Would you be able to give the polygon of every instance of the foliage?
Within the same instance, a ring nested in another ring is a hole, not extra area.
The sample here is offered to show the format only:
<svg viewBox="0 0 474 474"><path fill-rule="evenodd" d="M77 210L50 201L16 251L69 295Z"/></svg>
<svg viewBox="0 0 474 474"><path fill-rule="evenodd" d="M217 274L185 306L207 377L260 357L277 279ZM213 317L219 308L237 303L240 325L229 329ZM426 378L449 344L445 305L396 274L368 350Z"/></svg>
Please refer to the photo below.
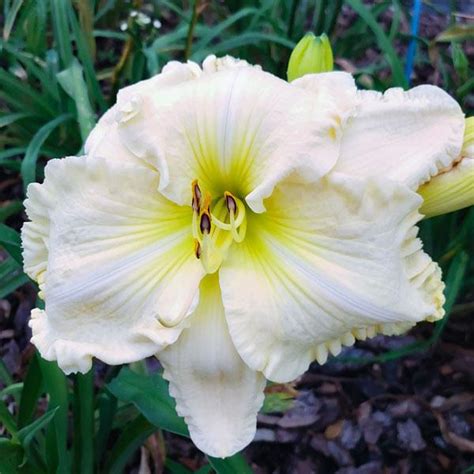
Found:
<svg viewBox="0 0 474 474"><path fill-rule="evenodd" d="M391 86L408 86L400 53L411 38L401 31L400 24L409 20L410 12L397 0L365 3L360 0L319 0L312 2L293 0L231 0L224 2L183 2L175 0L135 1L112 0L3 0L2 4L3 35L0 41L0 170L4 179L21 179L24 188L7 197L0 209L0 297L5 298L30 280L22 271L19 231L23 216L22 202L27 184L42 179L46 161L51 158L79 154L85 138L98 118L114 101L118 88L155 74L171 59L189 59L200 61L209 54L231 54L262 65L265 69L284 77L290 51L306 31L330 35L335 58L344 58L340 65L353 72L360 85L381 90ZM5 432L0 441L0 473L121 472L145 440L159 428L187 436L186 426L176 414L164 380L157 374L151 376L136 368L109 369L106 386L94 389L92 373L66 378L54 363L44 361L35 353L23 382L17 385L0 361L0 380L5 387L0 393L0 422ZM447 276L447 310L451 310L457 297L474 284L474 263L466 257L473 250L474 210L432 219L422 224L422 235L427 251L440 261ZM463 49L463 42L474 37L472 26L461 26L453 24L433 41L416 36L419 50L415 67L435 67L440 73L440 85L451 93L466 107L474 86L474 79ZM210 459L202 472L212 469L219 473L251 472L241 455L225 460ZM430 340L379 357L381 361L400 357L412 351L425 350L438 339L446 322L446 318L438 323ZM336 28L343 10L355 19L346 29ZM266 406L289 406L284 397L272 394ZM166 466L169 472L189 472L185 467L168 459ZM371 48L381 53L368 63L364 54ZM12 415L7 405L10 399L16 408ZM44 403L43 394L47 394L47 409Z"/></svg>

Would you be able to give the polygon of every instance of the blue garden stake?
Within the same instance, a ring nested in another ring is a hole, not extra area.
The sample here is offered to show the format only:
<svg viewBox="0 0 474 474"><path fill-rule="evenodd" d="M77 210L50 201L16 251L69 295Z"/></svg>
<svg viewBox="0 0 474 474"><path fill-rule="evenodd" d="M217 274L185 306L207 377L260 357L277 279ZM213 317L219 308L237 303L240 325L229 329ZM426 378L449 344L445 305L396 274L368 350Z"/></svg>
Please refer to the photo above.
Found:
<svg viewBox="0 0 474 474"><path fill-rule="evenodd" d="M422 0L414 0L412 20L411 21L411 39L408 47L405 67L404 71L407 84L410 85L411 77L413 70L414 60L416 52L417 45L417 41L415 37L418 35L420 18L421 14L422 4Z"/></svg>

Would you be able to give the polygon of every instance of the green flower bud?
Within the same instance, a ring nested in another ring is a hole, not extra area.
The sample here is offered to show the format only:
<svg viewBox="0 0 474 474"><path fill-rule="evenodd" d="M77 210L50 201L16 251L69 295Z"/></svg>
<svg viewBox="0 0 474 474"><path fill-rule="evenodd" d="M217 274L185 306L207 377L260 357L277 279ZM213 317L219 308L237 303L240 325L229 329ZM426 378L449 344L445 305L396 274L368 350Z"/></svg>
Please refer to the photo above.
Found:
<svg viewBox="0 0 474 474"><path fill-rule="evenodd" d="M326 72L333 70L333 55L331 45L329 39L325 33L317 37L312 33L307 33L298 43L292 52L289 61L287 73L288 81L292 81L307 74Z"/></svg>
<svg viewBox="0 0 474 474"><path fill-rule="evenodd" d="M424 201L419 211L427 217L431 217L451 212L474 205L474 117L469 117L466 122L463 146L459 160L448 170L444 170L418 189L418 193L423 197Z"/></svg>

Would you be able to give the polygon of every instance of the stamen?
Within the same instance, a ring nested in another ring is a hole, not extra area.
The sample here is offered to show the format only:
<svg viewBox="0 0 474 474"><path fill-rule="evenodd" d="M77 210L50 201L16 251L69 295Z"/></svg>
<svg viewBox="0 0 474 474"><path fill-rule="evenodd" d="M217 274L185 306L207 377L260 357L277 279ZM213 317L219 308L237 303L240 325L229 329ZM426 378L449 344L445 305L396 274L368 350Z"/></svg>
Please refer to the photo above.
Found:
<svg viewBox="0 0 474 474"><path fill-rule="evenodd" d="M194 253L197 259L200 259L202 250L201 251L201 246L199 240L195 238L194 241Z"/></svg>
<svg viewBox="0 0 474 474"><path fill-rule="evenodd" d="M202 194L198 184L198 180L193 180L192 185L192 207L194 212L198 214L199 214L200 210L201 200Z"/></svg>
<svg viewBox="0 0 474 474"><path fill-rule="evenodd" d="M211 230L211 217L208 211L204 210L201 214L200 223L200 229L202 234L209 234Z"/></svg>
<svg viewBox="0 0 474 474"><path fill-rule="evenodd" d="M225 199L226 201L226 205L229 212L231 214L236 212L237 208L236 200L235 199L231 193L226 191L224 194Z"/></svg>

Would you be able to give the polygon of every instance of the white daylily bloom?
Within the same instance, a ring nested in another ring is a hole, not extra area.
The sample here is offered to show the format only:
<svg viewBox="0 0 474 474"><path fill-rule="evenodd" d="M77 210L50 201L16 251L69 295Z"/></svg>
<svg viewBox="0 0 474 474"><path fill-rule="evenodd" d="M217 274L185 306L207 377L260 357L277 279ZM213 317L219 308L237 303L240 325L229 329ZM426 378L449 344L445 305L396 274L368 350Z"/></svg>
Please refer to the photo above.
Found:
<svg viewBox="0 0 474 474"><path fill-rule="evenodd" d="M195 444L210 455L226 457L245 447L254 437L256 415L262 403L265 378L282 383L301 375L314 359L321 363L344 346L377 333L396 334L423 320L437 320L443 316L443 285L439 268L423 251L416 225L422 200L415 190L458 158L463 141L464 117L457 103L437 87L424 86L405 92L396 88L383 94L356 90L352 76L338 72L303 77L290 84L237 59L210 57L202 65L170 62L160 75L121 90L117 103L101 120L86 143L86 156L49 161L44 184L30 184L26 206L30 221L23 228L25 270L39 283L46 310L32 311L33 342L47 360L56 360L65 372L88 371L94 356L110 364L132 362L158 353L180 414L184 416Z"/></svg>

